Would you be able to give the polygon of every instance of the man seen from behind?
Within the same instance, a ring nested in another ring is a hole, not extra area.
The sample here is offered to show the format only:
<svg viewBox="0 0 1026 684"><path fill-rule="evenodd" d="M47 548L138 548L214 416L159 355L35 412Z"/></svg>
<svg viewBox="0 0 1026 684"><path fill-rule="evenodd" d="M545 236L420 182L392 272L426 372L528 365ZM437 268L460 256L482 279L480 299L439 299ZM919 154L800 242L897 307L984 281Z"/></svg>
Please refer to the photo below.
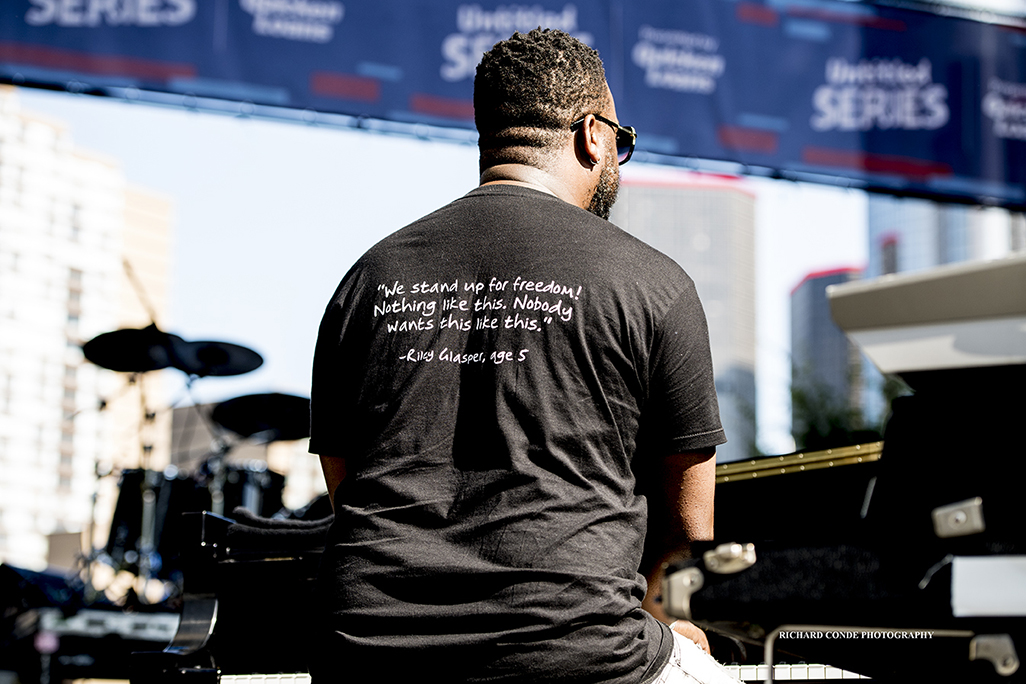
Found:
<svg viewBox="0 0 1026 684"><path fill-rule="evenodd" d="M619 166L633 151L634 131L620 126L598 53L561 31L535 30L495 44L478 66L474 99L480 150L481 185L470 193L388 237L367 252L341 281L321 324L314 364L310 450L320 455L335 513L321 571L331 640L315 682L414 681L433 675L447 682L592 682L636 684L651 682L730 681L698 646L707 647L703 633L689 623L665 624L640 570L644 550L652 568L692 540L712 538L715 446L725 441L718 415L705 318L692 281L674 262L606 221L619 185Z"/></svg>

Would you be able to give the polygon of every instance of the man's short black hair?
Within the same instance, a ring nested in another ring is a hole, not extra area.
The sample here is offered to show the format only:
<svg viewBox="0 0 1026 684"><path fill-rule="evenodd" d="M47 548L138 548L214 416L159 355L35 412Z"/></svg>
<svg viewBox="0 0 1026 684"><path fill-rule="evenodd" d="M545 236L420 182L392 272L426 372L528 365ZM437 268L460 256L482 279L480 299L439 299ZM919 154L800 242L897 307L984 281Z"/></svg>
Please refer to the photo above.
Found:
<svg viewBox="0 0 1026 684"><path fill-rule="evenodd" d="M606 82L603 65L596 51L563 31L538 28L526 34L514 33L511 38L498 43L484 55L477 68L474 91L475 120L478 131L482 170L499 163L516 163L537 164L545 148L558 143L570 135L569 125L587 113L600 113L607 105Z"/></svg>

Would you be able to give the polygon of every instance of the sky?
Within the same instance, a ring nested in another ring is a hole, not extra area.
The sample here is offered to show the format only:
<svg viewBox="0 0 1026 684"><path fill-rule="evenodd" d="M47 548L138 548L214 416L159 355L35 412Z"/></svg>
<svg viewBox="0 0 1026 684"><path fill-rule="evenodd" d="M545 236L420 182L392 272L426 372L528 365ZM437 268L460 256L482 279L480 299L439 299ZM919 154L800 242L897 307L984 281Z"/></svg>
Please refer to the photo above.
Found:
<svg viewBox="0 0 1026 684"><path fill-rule="evenodd" d="M246 394L272 391L308 396L312 352L320 317L339 280L364 250L386 235L477 186L477 148L472 144L206 113L74 94L21 90L22 108L67 122L75 145L119 160L129 183L165 194L174 202L172 276L168 330L189 340L218 340L243 345L258 351L266 361L258 371L232 378L205 378L194 383L193 398L200 402L220 401ZM758 445L764 453L786 453L794 448L789 433L789 294L808 272L866 264L865 194L854 190L767 179L745 179L746 187L756 193L756 288ZM632 162L622 168L624 177L682 174L680 170ZM180 397L181 382L168 402Z"/></svg>

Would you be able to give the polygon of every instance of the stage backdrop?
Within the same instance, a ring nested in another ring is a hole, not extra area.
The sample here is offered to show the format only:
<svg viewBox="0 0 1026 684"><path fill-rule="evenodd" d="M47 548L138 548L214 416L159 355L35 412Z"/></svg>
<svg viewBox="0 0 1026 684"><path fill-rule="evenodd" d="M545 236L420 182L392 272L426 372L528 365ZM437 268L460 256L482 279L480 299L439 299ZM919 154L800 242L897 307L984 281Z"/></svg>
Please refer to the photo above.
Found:
<svg viewBox="0 0 1026 684"><path fill-rule="evenodd" d="M479 55L502 37L539 26L563 29L600 50L622 121L639 129L639 149L658 156L734 161L759 172L774 170L804 178L845 177L867 187L1026 207L1026 30L915 11L820 0L541 0L528 4L440 0L7 0L0 16L0 80L144 97L153 92L182 94L181 103L212 98L318 112L472 129L472 81Z"/></svg>

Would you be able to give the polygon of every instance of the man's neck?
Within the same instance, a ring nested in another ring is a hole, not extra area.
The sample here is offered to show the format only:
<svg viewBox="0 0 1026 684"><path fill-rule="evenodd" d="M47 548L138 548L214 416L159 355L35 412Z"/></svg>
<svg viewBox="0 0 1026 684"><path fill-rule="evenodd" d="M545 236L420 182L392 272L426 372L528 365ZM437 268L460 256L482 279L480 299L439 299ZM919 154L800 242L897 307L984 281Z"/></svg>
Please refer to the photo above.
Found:
<svg viewBox="0 0 1026 684"><path fill-rule="evenodd" d="M520 164L499 164L486 169L481 173L480 186L500 184L516 185L530 188L547 193L574 205L578 203L562 181L552 174L536 167Z"/></svg>

